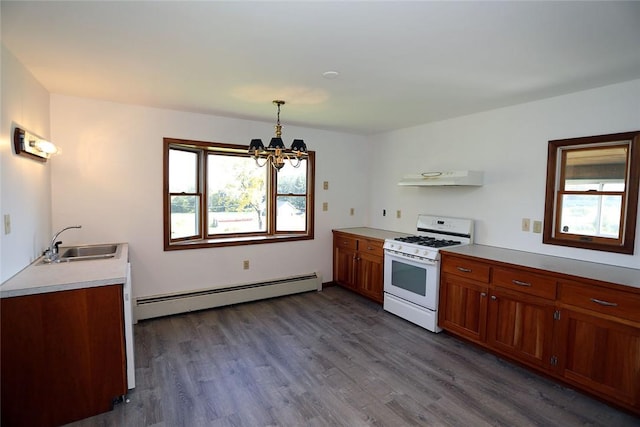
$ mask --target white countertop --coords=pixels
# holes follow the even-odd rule
[[[113,258],[48,264],[39,264],[43,257],[39,258],[17,274],[0,285],[0,298],[12,297],[100,286],[125,283],[127,274],[128,252],[128,244],[121,243],[122,249],[119,255]]]
[[[405,233],[391,231],[367,227],[354,227],[350,228],[334,229],[333,231],[348,233],[381,240],[392,239],[398,237],[405,237],[410,235]]]

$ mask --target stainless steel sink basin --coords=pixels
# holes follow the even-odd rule
[[[111,257],[115,256],[118,246],[114,244],[110,244],[106,245],[97,245],[83,246],[71,247],[66,249],[62,248],[60,257],[61,259],[68,258],[102,257]]]
[[[42,260],[37,264],[42,265],[84,261],[95,260],[102,260],[120,257],[122,244],[98,244],[96,245],[89,245],[62,247],[59,248],[59,256],[53,261]]]

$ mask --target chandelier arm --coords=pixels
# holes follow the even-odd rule
[[[259,159],[259,157],[254,157],[256,163],[258,167],[264,167],[269,161],[269,157],[267,157],[263,160],[265,160],[263,164],[260,164]]]

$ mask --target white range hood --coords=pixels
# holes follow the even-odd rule
[[[483,182],[483,171],[473,171],[465,170],[462,171],[423,172],[423,173],[404,176],[398,184],[400,186],[482,186]]]

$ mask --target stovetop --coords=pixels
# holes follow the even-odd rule
[[[413,236],[401,237],[395,238],[394,240],[402,242],[407,243],[434,248],[441,248],[450,246],[454,246],[462,244],[461,240],[456,240],[444,239],[427,236],[411,235]]]
[[[418,215],[417,230],[419,234],[385,240],[384,248],[386,253],[400,255],[418,259],[418,258],[436,260],[439,258],[438,251],[442,248],[464,245],[473,243],[473,220],[458,218],[451,218],[428,215]]]

